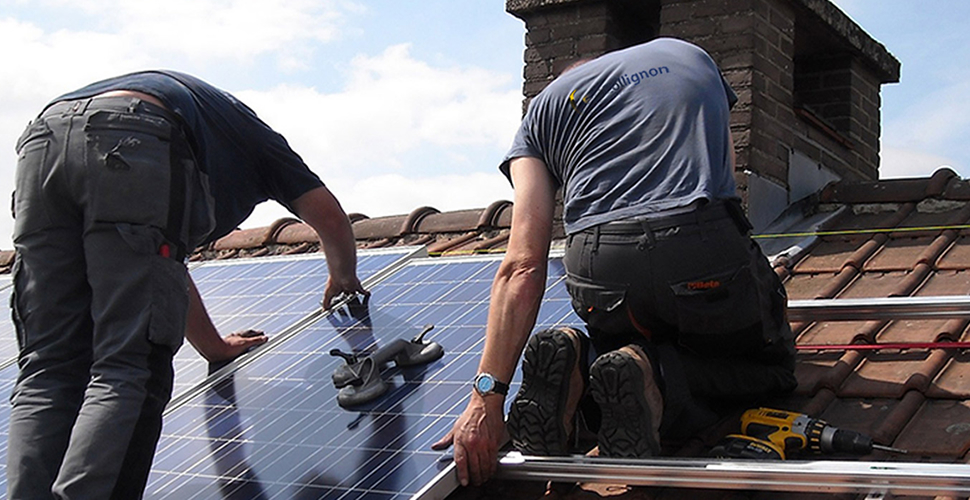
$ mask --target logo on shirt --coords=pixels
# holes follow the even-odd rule
[[[579,107],[588,101],[587,97],[584,94],[581,98],[577,99],[576,94],[578,90],[573,90],[570,94],[568,98],[568,102],[575,112],[579,112]]]
[[[627,87],[631,87],[636,86],[649,79],[659,77],[670,73],[670,68],[665,65],[646,69],[633,73],[626,73],[617,78],[610,87],[605,97],[610,98],[620,91]],[[571,91],[566,100],[574,112],[580,112],[585,104],[590,103],[590,97],[579,90],[579,88]]]
[[[670,69],[666,66],[660,66],[629,74],[624,74],[616,80],[609,92],[611,94],[620,90],[628,86],[635,86],[648,79],[670,73]]]

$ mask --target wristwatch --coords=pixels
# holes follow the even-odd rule
[[[509,385],[499,381],[492,375],[488,373],[479,373],[474,380],[474,390],[481,396],[486,396],[492,394],[500,394],[504,396],[508,394],[509,389]]]

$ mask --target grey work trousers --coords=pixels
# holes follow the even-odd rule
[[[19,345],[19,376],[12,393],[7,463],[8,499],[78,499],[141,498],[161,429],[161,416],[172,392],[172,357],[182,343],[188,302],[187,273],[183,258],[191,229],[184,226],[191,209],[208,200],[203,177],[196,170],[188,144],[166,110],[134,98],[108,97],[54,103],[32,122],[18,143],[19,158],[16,173],[14,291],[11,302]]]
[[[746,234],[750,227],[739,206],[732,201],[720,201],[701,206],[694,212],[661,218],[623,221],[590,228],[568,237],[564,262],[567,272],[567,285],[577,314],[586,321],[595,354],[602,353],[633,343],[641,345],[650,358],[664,394],[662,435],[682,437],[713,423],[718,416],[711,409],[711,402],[730,401],[744,402],[793,390],[796,384],[794,373],[794,340],[784,312],[788,300],[784,287],[755,242]]]

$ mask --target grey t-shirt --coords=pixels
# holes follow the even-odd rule
[[[665,212],[686,206],[699,199],[715,200],[737,197],[730,157],[729,107],[738,99],[709,55],[699,47],[677,39],[661,38],[626,49],[609,53],[564,73],[534,98],[500,170],[509,177],[509,162],[516,157],[535,157],[541,159],[564,190],[564,219],[567,235],[610,221]]]

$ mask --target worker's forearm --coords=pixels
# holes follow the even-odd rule
[[[204,306],[200,295],[193,281],[189,279],[189,302],[185,334],[187,341],[207,360],[219,359],[225,346],[224,342],[211,320]]]
[[[326,226],[316,230],[327,259],[328,266],[332,275],[343,277],[356,277],[356,251],[355,240],[349,220],[345,217],[328,220]]]
[[[299,216],[314,229],[320,239],[323,251],[326,255],[331,277],[341,281],[344,286],[349,286],[351,281],[356,282],[356,243],[350,221],[337,200],[324,186],[309,191],[295,200],[293,206]]]
[[[545,267],[527,267],[514,271],[497,274],[492,288],[485,345],[478,370],[490,373],[501,381],[508,383],[514,374],[520,355],[535,323],[545,286]]]

